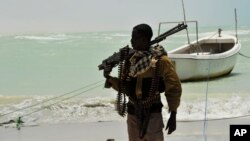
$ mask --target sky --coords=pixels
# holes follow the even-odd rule
[[[168,21],[181,21],[184,19],[181,0],[0,0],[0,33],[17,33],[40,32],[75,32],[98,31],[123,30],[130,30],[134,26],[141,23],[146,23],[150,25],[154,28],[157,28],[159,22]],[[234,25],[234,8],[237,8],[238,21],[238,25],[250,25],[250,19],[248,14],[250,13],[250,0],[184,0],[186,17],[187,20],[196,20],[199,22],[199,26],[218,25]]]

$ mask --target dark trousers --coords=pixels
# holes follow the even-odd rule
[[[160,113],[151,113],[150,118],[148,125],[147,131],[143,139],[140,139],[139,136],[139,129],[137,125],[137,120],[135,116],[130,114],[128,114],[127,119],[127,127],[128,131],[129,141],[164,141],[163,132],[164,125],[163,123],[162,114]]]

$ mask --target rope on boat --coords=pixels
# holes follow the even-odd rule
[[[86,90],[73,95],[74,96],[67,97],[61,100],[48,105],[43,107],[43,108],[38,109],[29,113],[18,117],[17,120],[11,120],[7,122],[0,123],[0,127],[1,126],[5,124],[16,123],[16,127],[19,131],[20,130],[22,125],[24,122],[22,120],[23,117],[27,116],[40,111],[45,109],[50,106],[57,104],[60,102],[65,101],[72,98],[80,95],[96,88],[103,85],[105,83],[102,83],[98,85],[97,84],[105,80],[101,80],[83,87],[72,91],[50,99],[46,100],[42,102],[37,103],[33,105],[25,107],[21,109],[18,109],[14,111],[1,115],[0,114],[0,118],[7,115],[14,113],[18,111],[24,110],[38,105],[41,104],[45,103],[54,99],[57,99],[64,96],[78,91],[88,87],[90,87],[92,88],[90,88]],[[93,87],[91,87],[92,85]]]
[[[72,91],[66,93],[52,98],[45,100],[41,102],[39,102],[35,104],[19,109],[13,111],[0,115],[0,118],[13,113],[24,110],[29,108],[34,107],[38,105],[43,104],[49,101],[57,99],[62,97],[76,92],[81,90],[92,86],[104,81],[105,80],[100,80],[102,81],[98,81],[85,86]],[[81,94],[86,92],[88,91],[84,91],[82,92],[78,93]],[[90,90],[92,89],[87,89]]]
[[[250,56],[245,55],[241,53],[238,54],[246,58],[250,58]]]
[[[204,118],[203,122],[204,120],[203,132],[203,136],[205,141],[206,141],[206,137],[207,125],[207,105],[208,101],[207,103],[208,99],[208,89],[210,78],[210,68],[211,62],[209,61],[208,67],[207,80],[205,98],[205,109]]]
[[[183,12],[184,20],[184,24],[186,24],[186,17],[185,12],[184,1],[182,0],[182,4]],[[188,44],[190,44],[190,40],[188,30],[188,28],[186,28],[187,37],[188,41]]]
[[[237,11],[235,7],[234,11],[235,15],[235,32],[236,32],[235,34],[237,41],[238,44],[238,39],[237,26],[238,25],[237,22]]]
[[[48,108],[48,107],[59,103],[60,102],[65,101],[72,98],[80,95],[96,88],[104,85],[104,83],[97,85],[90,88],[84,91],[78,93],[72,96],[68,97],[65,98],[61,100],[45,106],[42,108],[36,110],[24,115],[18,117],[17,120],[11,120],[7,122],[1,123],[0,124],[1,127],[4,123],[5,124],[16,123],[16,127],[19,131],[20,130],[22,125],[24,122],[22,120],[23,117],[27,116],[32,114],[43,110]],[[23,110],[28,108],[28,107],[24,107],[26,108],[20,109],[17,111]],[[29,105],[29,108],[33,106],[34,105],[30,106]],[[38,103],[41,104],[45,102],[40,102],[42,103]],[[7,113],[10,114],[15,112],[10,112],[12,113]],[[6,114],[2,116],[8,115]],[[95,83],[97,84],[98,83],[100,82]],[[75,89],[74,93],[76,91]],[[95,85],[95,84],[91,84],[94,85]],[[56,98],[51,98],[54,99]],[[47,99],[46,102],[48,101]],[[39,104],[34,104],[37,105]]]
[[[43,107],[44,108],[41,108],[27,114],[20,116],[21,118],[32,114],[40,111],[46,109],[51,106],[70,99],[72,98],[80,95],[96,88],[104,85],[104,83],[97,85],[86,90],[78,93],[72,96],[68,97],[65,98],[61,100],[48,105]]]

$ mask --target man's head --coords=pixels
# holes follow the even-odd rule
[[[133,28],[131,41],[132,47],[136,50],[148,50],[150,45],[151,37],[152,39],[153,34],[152,30],[150,26],[146,24],[140,24],[138,25]]]

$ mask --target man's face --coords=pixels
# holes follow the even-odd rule
[[[131,46],[132,44],[133,49],[138,50],[146,50],[148,47],[148,42],[146,37],[141,35],[138,31],[134,30],[133,29],[131,41]]]

